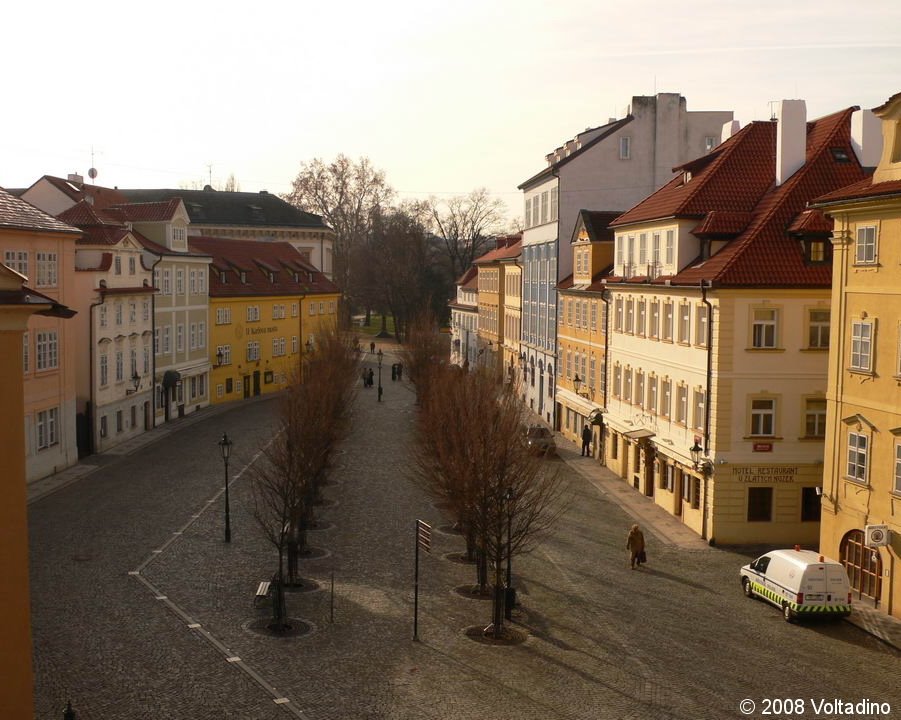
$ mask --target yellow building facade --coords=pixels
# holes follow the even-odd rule
[[[883,153],[872,179],[845,188],[818,199],[817,205],[834,218],[832,311],[834,338],[829,360],[827,431],[828,439],[824,466],[820,550],[845,564],[856,599],[901,619],[901,446],[901,269],[898,259],[901,254],[901,92],[873,112],[882,119]]]
[[[318,335],[337,324],[340,295],[336,286],[308,263],[294,248],[286,243],[272,243],[214,238],[192,238],[190,244],[192,249],[210,256],[210,322],[211,402],[215,404],[245,399],[282,390],[290,383],[299,367],[303,353],[315,348]]]
[[[613,255],[613,234],[607,228],[608,223],[616,217],[617,213],[591,212],[583,210],[579,216],[571,240],[573,275],[558,286],[557,347],[557,382],[556,391],[558,432],[580,445],[583,428],[588,424],[593,434],[592,454],[599,457],[603,425],[598,414],[606,405],[606,345],[607,307],[601,275],[611,267]]]

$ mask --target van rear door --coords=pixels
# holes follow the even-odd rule
[[[804,571],[803,583],[799,589],[803,594],[803,604],[806,605],[812,604],[817,605],[824,603],[827,598],[827,567],[825,563],[811,563]]]
[[[826,601],[845,605],[848,601],[849,587],[849,583],[845,567],[837,563],[833,564],[831,563],[826,565]]]

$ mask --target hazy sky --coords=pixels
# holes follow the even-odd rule
[[[302,161],[367,155],[402,195],[461,194],[483,185],[518,213],[522,207],[517,185],[544,167],[544,155],[585,128],[623,115],[633,95],[680,91],[691,110],[733,110],[741,124],[769,117],[769,101],[803,97],[811,119],[851,105],[873,108],[901,89],[901,2],[894,0],[631,1],[495,0],[344,2],[163,0],[155,3],[77,2],[7,3],[2,13],[3,110],[0,114],[0,187],[25,187],[44,174],[87,173],[93,161],[100,185],[126,187],[187,187],[208,182],[221,186],[232,172],[244,191],[286,192]]]

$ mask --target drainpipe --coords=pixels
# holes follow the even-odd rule
[[[92,453],[97,452],[96,447],[96,435],[95,430],[96,410],[96,391],[94,379],[94,364],[95,352],[94,329],[94,316],[93,309],[105,303],[105,295],[101,290],[100,295],[100,301],[96,303],[92,303],[89,308],[89,367],[90,399],[89,403],[90,409],[88,421],[88,426],[90,430],[90,449]]]
[[[705,459],[709,457],[710,425],[712,398],[712,367],[713,351],[712,344],[713,310],[712,305],[707,298],[707,291],[712,285],[712,281],[706,281],[702,279],[700,285],[702,300],[707,309],[707,332],[706,343],[707,347],[705,412],[704,423],[703,448]],[[703,494],[702,529],[701,537],[706,540],[708,527],[708,500],[710,465],[706,460],[702,467],[702,475],[704,483]]]
[[[155,337],[156,326],[155,303],[156,292],[151,294],[151,354],[151,411],[152,427],[156,428],[156,358]],[[158,291],[154,284],[154,275],[156,266],[162,261],[162,256],[157,256],[157,260],[151,265],[151,286]],[[207,390],[209,395],[211,391],[208,386]],[[209,288],[209,279],[206,286]]]
[[[609,289],[605,286],[601,294],[601,298],[605,305],[604,320],[604,354],[602,366],[603,408],[606,413],[608,398],[608,381],[607,383],[609,352],[609,327],[611,295]],[[599,459],[602,466],[606,465],[606,454],[605,427],[602,413],[599,427],[600,436]]]

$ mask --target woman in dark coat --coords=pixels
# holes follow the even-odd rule
[[[645,542],[643,534],[638,525],[634,524],[631,528],[627,538],[627,542],[626,546],[630,553],[630,564],[633,570],[636,566],[640,566],[644,562],[645,550]]]

